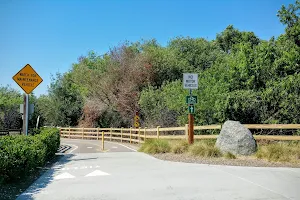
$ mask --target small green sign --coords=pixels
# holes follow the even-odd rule
[[[194,105],[189,105],[188,108],[189,114],[194,114],[195,113],[195,109]]]
[[[197,96],[186,96],[186,103],[189,104],[196,104],[197,102]]]

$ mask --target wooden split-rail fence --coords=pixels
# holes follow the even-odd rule
[[[188,123],[183,127],[172,127],[164,128],[160,127],[152,128],[91,128],[80,128],[66,127],[60,128],[60,134],[62,138],[80,139],[84,139],[101,140],[102,138],[105,140],[122,142],[135,143],[144,143],[146,139],[151,139],[155,138],[160,139],[187,139],[188,135]],[[300,130],[300,124],[244,124],[244,126],[250,129],[256,129],[260,130],[267,129],[274,129],[289,130],[287,129]],[[300,135],[289,136],[285,135],[254,135],[254,138],[258,140],[296,140],[300,141]],[[204,126],[195,126],[193,130],[219,130],[222,128],[221,125],[208,125]],[[197,139],[216,139],[218,135],[195,135],[194,138]]]

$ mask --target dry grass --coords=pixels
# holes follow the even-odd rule
[[[214,145],[210,144],[210,141],[208,141],[202,140],[204,141],[196,142],[193,145],[189,146],[188,151],[191,155],[195,156],[204,157],[221,157],[222,155],[221,151]]]
[[[144,144],[143,143],[139,150],[141,152],[143,152],[152,154],[163,153],[167,153],[171,151],[171,147],[168,141],[167,140],[155,139],[147,139]]]
[[[256,154],[256,157],[260,159],[264,159],[269,161],[272,162],[300,162],[300,144],[297,142],[276,142],[278,143],[274,143],[267,145],[260,145]]]
[[[254,156],[241,158],[240,156],[236,156],[230,152],[222,153],[215,145],[216,140],[207,140],[195,141],[194,145],[189,145],[186,140],[173,140],[151,139],[153,140],[148,140],[140,147],[139,151],[152,154],[170,153],[177,154],[184,154],[181,156],[187,156],[207,158],[218,158],[222,157],[228,159],[242,159],[244,160],[249,158],[250,160],[254,158],[271,162],[297,163],[300,163],[300,142],[278,142],[274,141],[262,142],[258,142],[258,150]]]
[[[177,154],[182,154],[187,152],[188,150],[189,145],[187,141],[185,140],[178,140],[170,142],[171,146],[171,152]]]
[[[236,159],[236,156],[233,154],[229,152],[225,152],[227,153],[223,154],[223,158],[224,157],[227,159]]]

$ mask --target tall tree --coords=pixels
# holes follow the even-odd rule
[[[53,80],[49,88],[49,96],[41,96],[38,100],[38,106],[41,111],[46,123],[50,125],[59,126],[76,126],[80,117],[82,113],[83,101],[80,91],[77,85],[73,83],[68,72],[63,75],[57,74]]]
[[[21,119],[21,115],[19,112],[19,106],[22,102],[23,99],[21,93],[16,90],[10,87],[11,86],[7,86],[5,87],[0,87],[0,128],[11,129],[16,129],[21,128],[22,121]]]
[[[217,44],[221,47],[221,49],[227,53],[230,53],[235,45],[241,43],[241,42],[245,43],[249,43],[251,46],[252,47],[258,44],[259,44],[260,41],[258,37],[252,32],[241,32],[233,27],[233,25],[229,25],[222,33],[218,34],[217,35],[216,40]]]
[[[286,33],[289,39],[290,39],[295,42],[296,45],[300,47],[300,1],[298,0],[296,0],[295,4],[291,4],[287,7],[283,5],[280,10],[279,10],[277,15],[282,23],[285,25],[286,25]]]

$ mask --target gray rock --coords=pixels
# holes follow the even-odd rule
[[[256,152],[257,148],[257,145],[255,140],[250,131],[250,130],[243,126],[240,122],[236,121],[233,121],[229,120],[224,123],[222,127],[221,131],[217,139],[216,145],[223,153],[228,152],[229,152],[235,155],[250,155]]]

